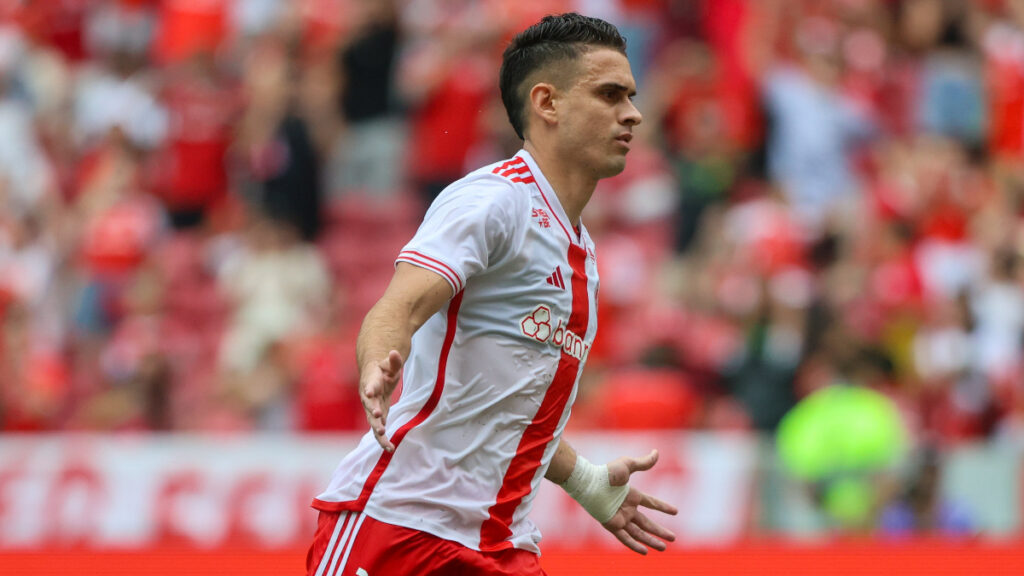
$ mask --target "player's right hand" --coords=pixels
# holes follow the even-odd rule
[[[375,438],[384,450],[388,452],[393,452],[395,447],[386,434],[387,415],[389,410],[391,395],[400,380],[404,361],[399,351],[392,350],[386,359],[378,362],[371,362],[363,368],[360,379],[360,396],[367,419]]]

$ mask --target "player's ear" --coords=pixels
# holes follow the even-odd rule
[[[532,113],[540,118],[545,124],[552,125],[557,123],[557,111],[555,105],[556,88],[552,84],[546,83],[538,83],[533,86],[529,93],[529,100]]]

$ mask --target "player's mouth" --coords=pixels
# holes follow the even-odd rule
[[[628,150],[630,147],[630,143],[633,137],[631,133],[625,133],[618,136],[615,140],[624,146]]]

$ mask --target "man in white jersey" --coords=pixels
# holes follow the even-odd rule
[[[653,467],[658,452],[597,466],[580,457],[561,437],[595,333],[598,281],[594,246],[579,218],[599,179],[621,173],[640,114],[631,101],[636,88],[619,31],[604,21],[575,14],[549,16],[517,36],[505,50],[499,83],[510,121],[525,145],[515,157],[480,169],[449,186],[430,207],[419,230],[398,256],[394,277],[379,302],[366,314],[357,345],[362,398],[371,430],[338,467],[327,489],[313,501],[321,517],[307,560],[308,574],[380,576],[470,574],[539,575],[539,532],[527,516],[542,478],[558,483],[626,546],[639,553],[662,549],[675,535],[640,512],[640,506],[675,515],[677,509],[628,485],[630,474]],[[388,402],[401,377],[402,397],[391,407]]]

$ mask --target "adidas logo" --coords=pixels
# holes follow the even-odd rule
[[[565,291],[565,285],[563,277],[559,267],[556,267],[553,273],[546,278],[546,282],[550,285],[555,286]]]

